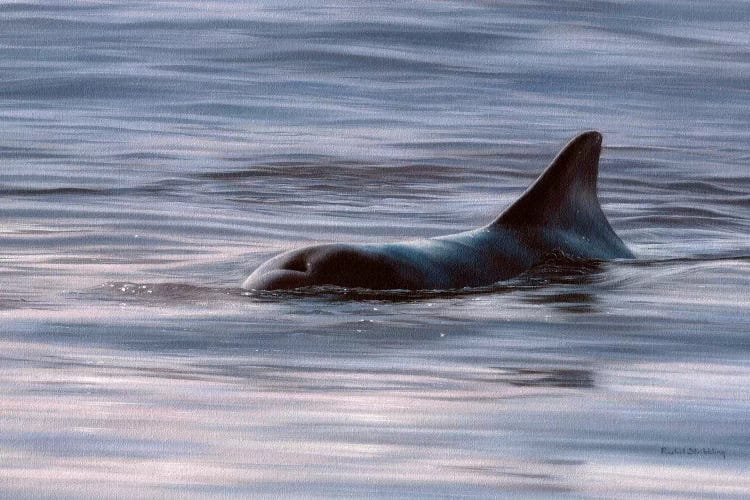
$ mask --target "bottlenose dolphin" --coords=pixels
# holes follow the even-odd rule
[[[400,243],[374,244],[323,244],[286,252],[265,262],[248,277],[241,287],[246,290],[275,290],[327,285],[378,290],[444,290],[486,286],[516,276],[541,262],[551,253],[557,251],[573,259],[589,259],[602,260],[635,258],[611,227],[599,204],[596,187],[602,135],[589,130],[569,142],[540,176],[521,197],[487,226],[456,234]]]

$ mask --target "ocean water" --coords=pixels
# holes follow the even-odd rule
[[[523,2],[504,1],[340,2],[33,1],[0,3],[0,494],[8,498],[385,497],[743,498],[750,493],[750,134],[750,7],[745,1]],[[589,128],[604,133],[598,195],[611,224],[639,259],[580,269],[556,269],[498,285],[491,293],[425,294],[419,296],[243,294],[239,285],[258,264],[281,251],[319,242],[380,242],[448,234],[484,225],[519,196],[570,138]]]

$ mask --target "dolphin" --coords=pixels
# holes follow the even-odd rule
[[[461,233],[406,242],[377,244],[323,244],[290,251],[272,258],[259,266],[241,286],[246,290],[287,290],[306,287],[331,286],[377,290],[448,290],[487,286],[511,278],[540,263],[553,252],[561,252],[570,259],[593,260],[630,259],[635,257],[614,231],[605,216],[598,200],[596,187],[602,135],[595,131],[588,131],[577,136],[567,144],[538,178],[516,201],[488,225]]]

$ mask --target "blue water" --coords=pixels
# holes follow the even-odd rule
[[[568,2],[220,2],[0,2],[0,432],[0,496],[7,497],[457,497],[745,497],[750,489],[750,361],[750,140],[750,6],[745,2]],[[243,295],[239,285],[258,264],[281,251],[319,242],[384,242],[454,233],[487,223],[518,196],[572,136],[590,128],[605,134],[598,193],[611,224],[639,259],[603,264],[599,269],[501,284],[491,293],[410,297]]]

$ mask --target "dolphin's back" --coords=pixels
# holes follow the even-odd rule
[[[507,231],[496,231],[486,227],[462,233],[408,242],[367,246],[384,256],[389,256],[420,270],[427,288],[438,289],[452,289],[486,285],[515,276],[538,261],[538,255],[524,246],[514,233]]]

